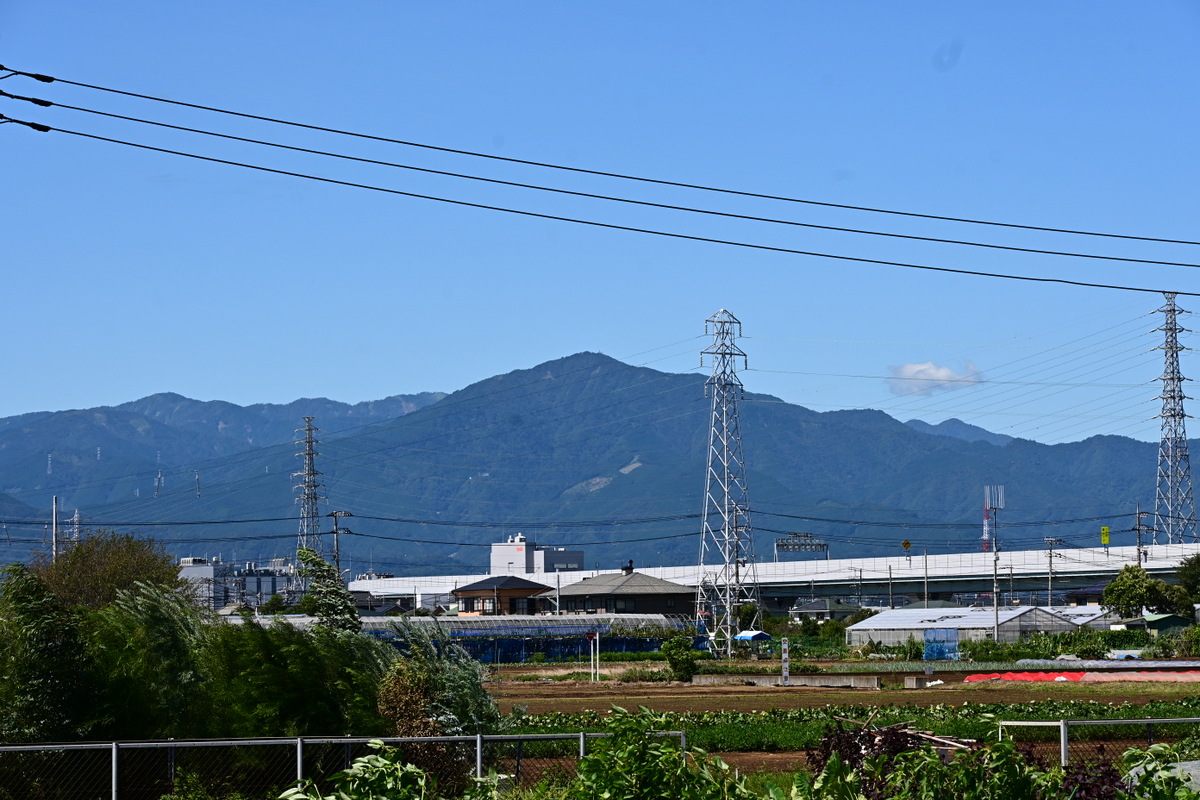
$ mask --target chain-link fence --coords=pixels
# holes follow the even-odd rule
[[[1066,720],[1042,721],[1003,721],[999,723],[1000,737],[1014,741],[1024,750],[1046,763],[1058,763],[1062,765],[1093,763],[1115,764],[1120,761],[1124,752],[1131,747],[1145,748],[1156,743],[1177,744],[1196,739],[1200,732],[1197,726],[1200,718],[1149,718],[1140,719]]]
[[[157,800],[167,794],[203,791],[214,797],[236,794],[254,800],[274,798],[296,781],[309,778],[328,791],[331,777],[370,751],[371,738],[299,738],[16,745],[0,746],[0,800]],[[501,789],[565,783],[574,777],[580,758],[586,754],[590,741],[608,734],[581,733],[512,736],[496,735],[378,739],[399,752],[399,760],[416,765],[435,777],[441,790],[451,796],[468,786],[470,778],[498,774]],[[678,737],[685,744],[683,732],[663,732],[664,736]]]

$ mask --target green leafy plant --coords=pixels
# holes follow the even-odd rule
[[[697,654],[693,647],[692,639],[685,636],[679,636],[669,640],[662,645],[661,650],[667,661],[674,680],[685,682],[691,681],[696,672]]]
[[[436,780],[415,765],[404,763],[396,749],[385,746],[381,741],[373,741],[369,744],[376,752],[357,758],[349,768],[333,776],[334,792],[324,796],[310,779],[281,793],[278,800],[439,800],[443,797],[437,791]],[[495,776],[489,780],[477,781],[462,797],[471,800],[494,796]]]
[[[573,800],[650,800],[654,798],[670,798],[674,800],[751,800],[754,796],[728,765],[701,750],[681,748],[674,739],[653,735],[653,730],[660,729],[666,719],[643,708],[635,715],[615,706],[605,728],[613,735],[597,742],[590,753],[580,761],[577,779],[567,795]]]

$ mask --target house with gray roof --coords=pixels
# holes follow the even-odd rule
[[[694,615],[696,589],[636,572],[631,563],[619,572],[593,576],[545,593],[542,598],[552,603],[557,597],[560,614],[628,613],[645,614],[660,614],[690,617]]]

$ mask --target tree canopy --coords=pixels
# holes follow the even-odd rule
[[[1193,602],[1200,602],[1200,554],[1194,554],[1183,559],[1175,571],[1176,582],[1186,591]]]
[[[1143,567],[1131,564],[1125,566],[1105,588],[1102,598],[1102,605],[1123,619],[1139,617],[1145,612],[1179,614],[1191,618],[1194,613],[1188,591],[1181,586],[1167,583],[1158,579],[1151,578]]]
[[[180,590],[175,568],[159,543],[112,533],[89,537],[51,563],[47,560],[33,568],[14,563],[0,572],[0,741],[13,742],[185,738],[205,738],[385,733],[389,726],[378,710],[379,684],[398,652],[392,645],[365,634],[323,625],[303,630],[280,619],[264,624],[252,617],[223,621],[194,602],[188,592]],[[97,565],[83,555],[98,557],[112,552],[119,564]]]
[[[112,603],[121,591],[132,590],[138,582],[182,592],[189,589],[190,584],[181,578],[175,560],[160,541],[107,530],[86,533],[83,538],[68,544],[54,559],[48,554],[41,554],[29,569],[59,601],[70,606],[97,609]]]
[[[342,580],[337,568],[325,560],[312,548],[302,547],[296,553],[302,565],[299,574],[309,580],[307,595],[313,613],[318,619],[318,625],[329,629],[353,632],[361,631],[362,624],[351,595]]]

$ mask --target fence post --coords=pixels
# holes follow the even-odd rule
[[[483,775],[483,735],[480,733],[476,733],[476,779],[482,779]]]
[[[303,737],[297,737],[296,742],[296,781],[302,781],[304,777],[303,759],[304,755]]]
[[[586,755],[586,733],[581,731],[579,735],[579,759],[582,760]]]
[[[1068,766],[1069,756],[1069,720],[1060,720],[1060,738],[1061,764],[1064,768]]]
[[[680,747],[683,751],[687,749],[687,735],[686,730],[680,730]]]
[[[118,800],[119,794],[119,782],[118,778],[119,774],[118,768],[119,750],[119,743],[113,742],[111,746],[111,792],[112,800]]]

